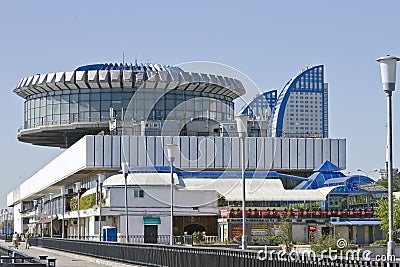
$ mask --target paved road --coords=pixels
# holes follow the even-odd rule
[[[104,260],[86,256],[54,250],[47,249],[38,247],[32,246],[28,249],[25,249],[25,242],[21,242],[18,250],[24,253],[34,257],[38,257],[43,255],[48,256],[48,258],[56,259],[56,267],[76,267],[80,266],[84,267],[105,266],[125,267],[138,266],[136,265],[124,264],[113,261]],[[1,239],[1,245],[6,246],[12,246],[11,242],[5,242]]]

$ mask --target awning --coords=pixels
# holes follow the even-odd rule
[[[382,223],[379,221],[372,221],[374,220],[368,221],[356,220],[352,220],[350,221],[343,221],[331,222],[331,225],[338,226],[370,226],[379,225]]]
[[[280,179],[246,179],[246,200],[249,201],[326,201],[328,194],[337,186],[327,187],[323,187],[318,189],[308,190],[288,190],[284,188]],[[183,181],[185,185],[185,190],[215,190],[228,201],[242,201],[242,183],[241,179],[185,179]]]
[[[143,221],[144,225],[157,225],[161,224],[161,221],[159,217],[143,217]]]
[[[45,218],[40,220],[36,222],[36,224],[49,223],[53,220],[55,220],[59,218],[56,216],[52,218],[51,217],[49,218]]]

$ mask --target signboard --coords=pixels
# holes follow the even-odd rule
[[[242,235],[242,224],[231,224],[231,237],[233,241],[237,243],[241,243]],[[248,226],[246,223],[246,237],[248,234]]]
[[[251,240],[253,244],[262,245],[264,245],[268,243],[268,234],[269,236],[268,225],[266,224],[252,224],[251,227]]]

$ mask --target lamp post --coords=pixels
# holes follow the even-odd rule
[[[129,243],[129,225],[128,202],[127,183],[127,179],[129,171],[128,163],[126,162],[121,162],[122,173],[123,173],[125,185],[125,207],[126,225],[126,231],[127,243]]]
[[[171,197],[170,202],[170,220],[171,218],[170,227],[170,245],[174,245],[173,222],[174,203],[173,199],[174,195],[174,187],[173,168],[173,163],[175,160],[177,152],[178,146],[177,144],[168,144],[166,145],[167,151],[167,157],[170,164],[170,174],[171,180],[170,191]]]
[[[44,237],[44,197],[42,197],[41,202],[41,217],[42,221],[41,226],[41,237]]]
[[[361,169],[357,169],[356,171],[365,173],[366,177],[369,177],[369,173],[373,172],[377,172],[378,170],[379,169],[375,169],[371,171],[368,171],[370,172]]]
[[[52,198],[53,193],[49,193],[50,209],[50,237],[53,238],[53,213]]]
[[[81,239],[80,222],[80,200],[81,186],[81,182],[76,182],[78,183],[75,183],[78,195],[78,205],[77,218],[78,216],[77,221],[78,233],[78,237],[79,241]]]
[[[101,223],[102,219],[102,189],[103,183],[105,179],[105,174],[98,174],[98,179],[97,181],[99,185],[99,197],[97,201],[98,201],[99,215],[99,241],[101,241],[102,231],[102,227]]]
[[[62,229],[61,238],[65,238],[64,234],[65,230],[64,220],[65,218],[65,189],[63,186],[60,190],[60,192],[62,203]]]
[[[242,114],[236,116],[237,130],[242,143],[242,155],[241,157],[242,161],[241,165],[242,169],[242,250],[245,250],[247,247],[246,224],[246,194],[245,183],[246,157],[246,153],[245,138],[247,135],[247,127],[248,115]]]
[[[388,185],[389,226],[388,234],[389,238],[387,245],[387,255],[388,259],[392,259],[394,255],[395,244],[393,240],[393,185],[392,187],[393,178],[392,143],[392,93],[395,89],[396,77],[396,67],[397,63],[400,59],[396,57],[390,56],[387,56],[376,59],[380,63],[381,75],[383,89],[387,96],[387,118],[388,122],[387,139],[387,163]],[[390,262],[388,260],[388,266],[390,266]]]

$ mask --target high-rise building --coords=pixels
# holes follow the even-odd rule
[[[328,86],[324,81],[324,65],[319,65],[312,67],[303,69],[300,73],[289,80],[279,95],[274,109],[270,127],[269,136],[276,137],[319,137],[328,138]]]

